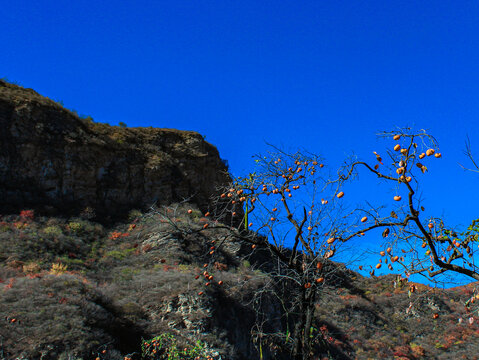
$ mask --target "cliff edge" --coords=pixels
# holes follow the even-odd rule
[[[0,80],[0,212],[17,212],[22,209],[33,208],[40,212],[74,214],[88,207],[93,208],[100,218],[109,217],[114,218],[125,214],[129,209],[149,207],[153,204],[165,205],[186,199],[205,210],[218,185],[224,185],[230,180],[225,163],[220,157],[217,149],[196,132],[153,128],[127,128],[98,123],[81,118],[56,102],[39,94],[31,89],[26,89]]]

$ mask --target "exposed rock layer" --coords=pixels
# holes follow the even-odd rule
[[[0,211],[18,211],[25,208],[47,209],[70,213],[79,211],[88,206],[94,208],[99,215],[117,216],[132,208],[143,208],[154,203],[167,204],[188,198],[202,209],[206,209],[217,185],[228,183],[227,167],[214,146],[206,142],[201,135],[195,132],[152,128],[122,128],[81,119],[75,114],[49,99],[40,95],[31,89],[26,89],[0,80]]]

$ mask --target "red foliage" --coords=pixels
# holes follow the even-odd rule
[[[24,210],[20,212],[20,217],[25,221],[29,220],[33,220],[34,218],[34,211],[32,210]]]

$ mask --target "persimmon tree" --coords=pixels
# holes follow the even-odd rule
[[[255,304],[266,303],[265,297],[273,295],[281,303],[282,311],[279,321],[285,330],[280,333],[258,304],[256,325],[252,333],[261,353],[264,345],[290,352],[293,359],[306,359],[328,350],[328,343],[315,324],[315,309],[321,295],[333,283],[341,280],[339,267],[331,262],[341,253],[352,259],[359,251],[353,247],[354,240],[369,233],[383,236],[383,249],[376,249],[379,262],[371,267],[371,275],[383,265],[394,271],[401,269],[407,277],[418,273],[432,279],[447,272],[465,275],[475,280],[479,280],[475,257],[479,231],[479,221],[475,221],[466,229],[459,231],[439,217],[426,216],[419,194],[431,161],[438,161],[442,157],[436,140],[425,131],[414,131],[409,128],[380,134],[388,143],[383,151],[375,152],[365,160],[351,158],[334,174],[329,173],[319,156],[303,152],[290,153],[275,148],[266,154],[255,157],[255,171],[246,176],[237,178],[227,187],[223,188],[204,218],[209,220],[196,232],[207,232],[222,228],[226,235],[245,246],[243,256],[267,273],[268,283],[256,294]],[[360,206],[349,209],[345,200],[354,191],[349,191],[349,183],[358,179],[360,173],[370,174],[366,181],[390,184],[389,190],[385,190],[387,202],[375,208],[366,198]],[[215,264],[215,257],[224,242],[218,242],[208,250],[210,261],[205,266],[205,279],[210,283],[212,275],[208,269]],[[479,298],[474,295],[468,304]]]
[[[317,329],[314,314],[319,297],[326,284],[341,281],[339,266],[332,264],[331,259],[340,252],[346,250],[346,240],[364,234],[361,225],[365,220],[365,213],[355,212],[345,215],[341,200],[344,193],[329,185],[330,179],[319,156],[302,152],[288,153],[275,148],[265,156],[257,156],[255,171],[245,177],[236,178],[230,187],[225,188],[218,200],[212,215],[218,223],[209,229],[227,226],[234,238],[246,245],[249,250],[245,255],[254,260],[256,254],[262,253],[267,258],[257,266],[264,265],[270,282],[257,294],[256,303],[267,302],[260,299],[272,295],[278,299],[282,305],[283,315],[281,321],[287,330],[283,332],[274,331],[258,307],[258,318],[253,334],[260,347],[266,344],[273,348],[279,347],[284,351],[289,351],[294,359],[310,359],[313,354],[319,351],[326,352],[328,347],[326,340]]]
[[[307,359],[313,353],[316,339],[313,334],[315,305],[328,280],[332,279],[333,267],[324,266],[341,250],[345,250],[350,241],[369,233],[382,235],[384,249],[377,249],[378,263],[371,267],[371,275],[382,266],[386,266],[391,270],[402,270],[407,278],[416,273],[431,279],[448,272],[465,275],[474,280],[479,280],[479,273],[475,259],[479,230],[479,220],[474,220],[468,228],[458,232],[442,218],[427,216],[419,195],[424,177],[429,176],[428,167],[430,162],[437,161],[442,157],[436,139],[424,130],[400,129],[396,131],[380,133],[380,137],[385,138],[389,145],[381,152],[374,152],[367,160],[351,159],[344,164],[335,175],[326,174],[318,156],[299,152],[293,154],[277,150],[256,158],[256,172],[235,180],[231,187],[223,192],[216,207],[215,218],[222,220],[230,219],[238,239],[251,247],[251,251],[267,250],[274,261],[275,269],[270,273],[275,282],[273,286],[278,297],[284,299],[293,296],[294,301],[288,304],[287,316],[292,329],[283,337],[279,334],[265,334],[258,326],[258,333],[264,337],[273,335],[289,349],[295,359]],[[360,173],[368,173],[373,176],[366,181],[386,182],[392,190],[386,191],[389,202],[375,209],[365,198],[362,205],[350,210],[342,203],[348,192],[348,183],[357,180]],[[468,303],[473,303],[478,296],[474,295]]]
[[[392,140],[390,147],[386,149],[384,159],[380,154],[376,154],[376,161],[372,163],[365,161],[355,161],[342,168],[335,181],[340,188],[349,180],[354,178],[362,169],[379,178],[393,184],[395,189],[395,196],[391,198],[391,203],[395,203],[392,212],[383,216],[379,214],[370,218],[371,224],[366,229],[383,228],[383,237],[391,239],[386,242],[390,260],[398,262],[404,269],[407,275],[421,274],[431,278],[449,271],[468,276],[474,280],[479,280],[479,270],[475,262],[475,250],[473,244],[477,242],[478,226],[478,221],[474,220],[469,228],[462,232],[455,231],[443,218],[422,216],[425,210],[418,195],[424,177],[428,175],[428,162],[436,161],[442,157],[435,139],[425,131],[415,132],[406,129],[401,131],[385,133],[380,135]],[[394,255],[399,249],[401,256]]]
[[[445,218],[436,216],[427,216],[419,194],[428,190],[422,185],[426,182],[425,177],[430,176],[428,166],[433,161],[438,161],[442,157],[436,140],[424,130],[415,132],[409,128],[397,131],[380,133],[380,136],[386,138],[389,142],[388,146],[382,154],[375,153],[376,159],[371,161],[353,161],[343,167],[338,173],[337,179],[333,182],[339,187],[345,186],[348,181],[355,179],[360,172],[369,173],[393,186],[395,195],[391,197],[390,204],[375,216],[371,216],[369,225],[365,230],[380,228],[384,239],[384,249],[378,253],[380,258],[376,267],[380,268],[384,262],[392,271],[395,261],[407,278],[415,274],[419,274],[434,282],[442,274],[448,275],[459,274],[468,277],[473,281],[479,281],[479,269],[477,261],[477,246],[479,238],[479,219],[473,219],[467,228],[461,229],[450,223]],[[470,312],[479,310],[473,305],[479,298],[476,288],[465,304]],[[472,161],[473,165],[478,168],[468,142],[466,154]],[[433,314],[436,319],[438,314]]]

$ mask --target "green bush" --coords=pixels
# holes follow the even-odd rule
[[[81,234],[83,231],[83,224],[82,224],[78,222],[70,222],[68,225],[69,228],[71,232],[77,234]]]
[[[43,231],[45,234],[51,237],[57,237],[61,235],[62,235],[62,231],[60,227],[55,225],[51,225],[44,228]]]
[[[130,249],[118,250],[114,250],[110,251],[105,254],[108,257],[112,257],[116,259],[121,260],[123,259],[135,251],[135,249],[133,248],[128,248]]]
[[[174,335],[170,334],[163,334],[148,340],[143,340],[141,345],[142,351],[142,359],[167,360],[187,360],[206,359],[210,358],[206,355],[205,346],[200,340],[192,347],[185,347],[179,346]]]

